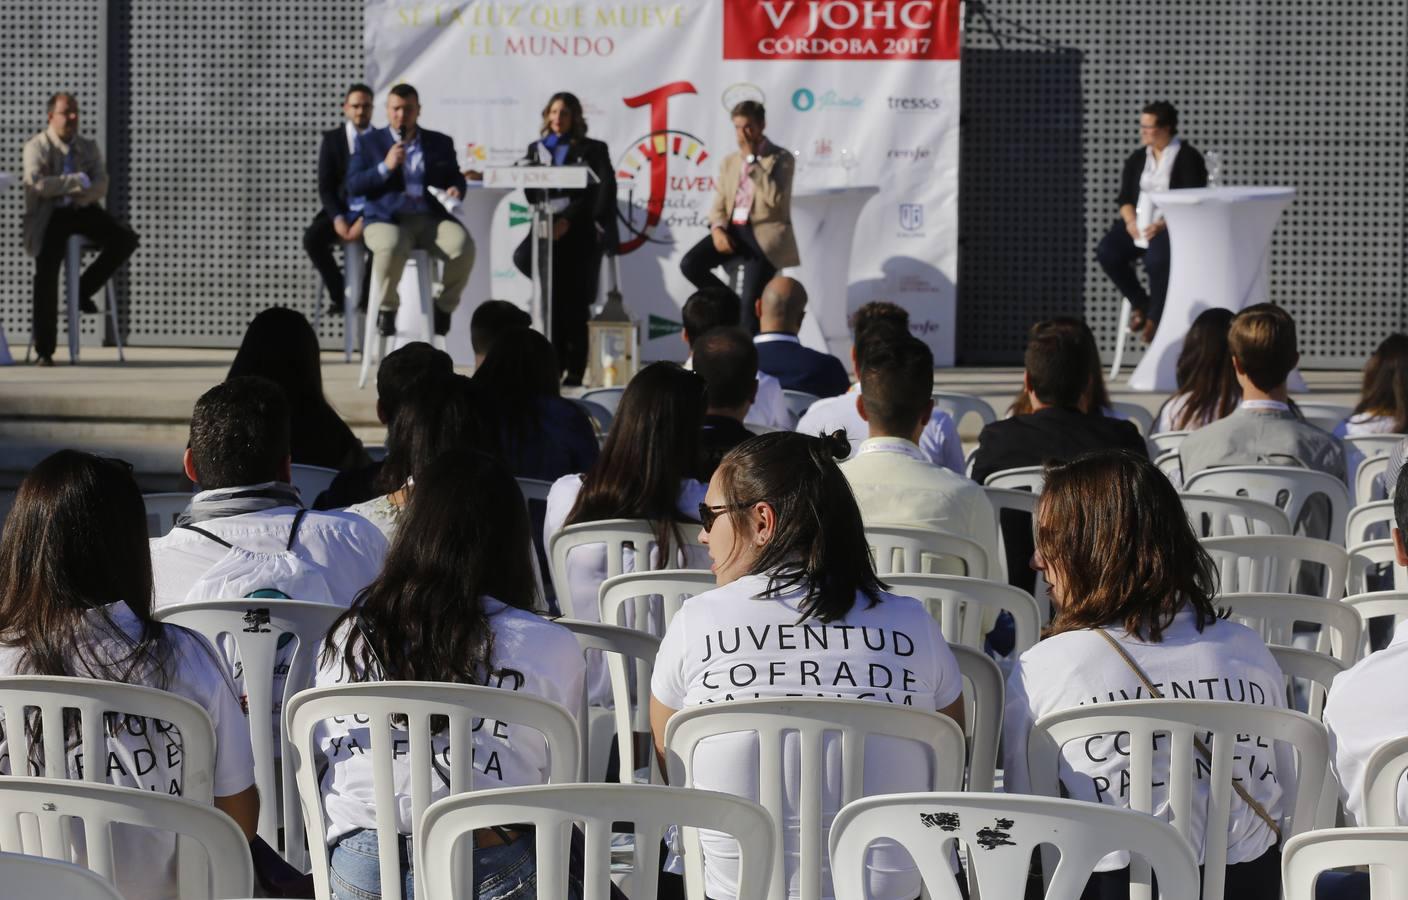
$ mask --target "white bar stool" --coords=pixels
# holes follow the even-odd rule
[[[78,364],[80,353],[80,306],[79,291],[82,257],[84,250],[99,249],[80,235],[73,235],[67,240],[64,267],[68,346],[71,364]],[[125,362],[125,354],[117,318],[117,303],[114,285],[111,277],[104,286],[106,313],[112,328],[120,362]],[[25,353],[27,363],[34,343],[32,335]]]
[[[363,281],[366,277],[365,265],[366,251],[362,240],[352,241],[341,241],[343,256],[344,290],[343,304],[344,316],[344,353],[346,362],[351,364],[356,345],[356,319]],[[323,313],[322,300],[325,288],[320,278],[315,298],[313,327],[315,332],[319,332]]]
[[[1132,313],[1132,306],[1127,298],[1122,297],[1118,324],[1117,329],[1116,346],[1109,374],[1109,380],[1113,381],[1119,376],[1126,347],[1126,343],[1130,336],[1129,324]]]
[[[414,265],[416,269],[423,319],[422,340],[444,350],[445,339],[434,334],[434,268],[430,253],[425,250],[413,250],[409,257],[407,265]],[[381,308],[382,296],[378,286],[374,281],[371,289],[364,327],[364,339],[361,370],[358,385],[364,389],[373,364],[385,354],[387,344],[392,338],[383,338],[378,334],[377,323]]]

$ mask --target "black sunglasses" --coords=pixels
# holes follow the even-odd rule
[[[724,512],[731,509],[741,509],[751,507],[762,500],[754,500],[749,502],[729,504],[718,506],[710,506],[704,502],[698,503],[698,512],[700,521],[704,531],[708,533],[719,516]]]

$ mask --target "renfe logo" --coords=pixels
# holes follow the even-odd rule
[[[724,0],[724,59],[788,59],[955,60],[959,58],[959,0]]]

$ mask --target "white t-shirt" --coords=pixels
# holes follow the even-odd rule
[[[1382,744],[1408,734],[1408,697],[1401,688],[1408,671],[1408,629],[1399,628],[1389,646],[1361,660],[1349,670],[1336,676],[1330,689],[1322,720],[1330,732],[1332,767],[1340,787],[1340,795],[1351,824],[1364,823],[1364,768],[1373,752]],[[1408,822],[1408,790],[1400,783],[1398,794],[1399,822]]]
[[[522,692],[559,703],[576,715],[583,686],[584,666],[578,641],[566,628],[530,612],[512,607],[486,596],[482,600],[493,635],[494,667],[515,670],[522,678],[501,672],[488,678],[488,685]],[[329,845],[351,831],[376,828],[373,773],[368,729],[344,718],[324,721],[315,734],[329,766],[321,783],[329,826],[327,836]],[[479,789],[546,784],[549,775],[546,745],[539,732],[524,726],[486,720],[473,734],[474,788]],[[393,731],[398,749],[392,763],[400,834],[411,834],[410,746],[404,730]],[[350,682],[342,660],[351,626],[343,625],[335,636],[336,655],[321,665],[316,680],[317,687]],[[436,766],[431,778],[432,800],[449,796],[449,769]],[[447,760],[451,749],[445,736],[432,737],[433,758]]]
[[[840,428],[845,429],[852,448],[851,457],[855,456],[861,443],[869,436],[869,424],[861,417],[857,404],[860,394],[860,386],[856,383],[846,394],[817,400],[800,419],[794,430],[813,436],[823,432],[828,434]],[[919,446],[929,461],[962,475],[966,472],[962,445],[955,421],[946,413],[935,407],[920,437]]]
[[[1049,637],[1023,653],[1008,676],[1003,740],[1005,790],[1010,793],[1032,793],[1026,753],[1032,725],[1044,715],[1078,706],[1150,697],[1138,676],[1106,641],[1091,631],[1075,631]],[[1168,699],[1231,700],[1278,708],[1285,707],[1282,672],[1259,635],[1242,625],[1219,619],[1199,633],[1191,608],[1178,613],[1158,644],[1132,639],[1119,628],[1106,628]],[[1071,798],[1128,808],[1128,767],[1112,736],[1070,742],[1063,749],[1058,773]],[[1277,778],[1294,778],[1294,757],[1284,744],[1254,738],[1238,745],[1236,767],[1246,790],[1275,818],[1281,814],[1282,789]],[[1235,798],[1231,810],[1228,863],[1254,861],[1276,842],[1274,834],[1246,804]],[[1167,794],[1168,750],[1166,742],[1156,752],[1154,799],[1156,814],[1168,820]],[[1200,777],[1192,806],[1196,856],[1203,859],[1203,831],[1209,783]],[[1127,852],[1106,855],[1095,871],[1111,871],[1129,865]]]
[[[874,607],[861,595],[845,618],[825,624],[813,619],[799,623],[798,607],[806,592],[800,588],[778,597],[759,597],[769,584],[766,574],[746,577],[687,600],[668,628],[657,656],[651,685],[654,697],[671,710],[734,699],[809,697],[866,699],[940,711],[960,697],[963,686],[957,663],[938,626],[919,601],[884,593]],[[757,800],[759,771],[757,734],[743,733],[707,739],[696,751],[693,786]],[[864,786],[866,796],[926,789],[930,786],[921,750],[908,741],[878,737],[867,745]],[[890,845],[872,851],[870,882],[875,900],[909,900],[920,893],[920,877],[905,853]],[[737,897],[737,842],[716,833],[703,833],[700,840],[706,856],[706,893],[717,900]],[[840,809],[840,745],[828,736],[822,808],[826,828]],[[783,840],[790,849],[797,846],[798,753],[794,738],[786,746],[787,812]],[[789,851],[789,897],[799,896],[796,849]],[[823,872],[823,898],[832,897],[829,868]]]
[[[607,578],[606,544],[588,544],[572,549],[567,556],[568,597],[557,597],[564,616],[585,621],[600,621],[599,589]],[[549,547],[553,536],[564,527],[564,523],[575,503],[583,481],[583,475],[575,474],[559,478],[550,489],[546,505],[543,547]],[[587,653],[587,678],[589,702],[596,706],[613,706],[607,665],[599,652],[592,651]],[[707,487],[696,480],[686,478],[681,485],[678,506],[681,515],[692,520],[698,517],[698,504],[704,500]],[[710,569],[711,561],[697,550],[680,558],[685,568]],[[622,554],[622,573],[637,571],[635,551],[626,547]],[[693,522],[680,522],[678,530],[686,541],[693,542],[697,537],[699,526]],[[664,631],[660,619],[653,619],[647,630],[658,635]],[[658,548],[652,545],[651,568],[659,567]]]
[[[168,625],[163,629],[171,651],[164,685],[152,674],[133,684],[162,688],[197,704],[209,714],[215,731],[214,797],[236,795],[254,785],[253,762],[248,725],[234,687],[214,648],[202,637],[184,628]],[[106,749],[106,781],[113,785],[137,788],[180,797],[183,785],[181,736],[173,729],[161,730],[152,720],[127,716],[117,734],[108,735]],[[175,837],[159,831],[118,825],[114,834],[115,883],[125,898],[176,898]],[[86,613],[93,647],[101,658],[125,659],[131,645],[114,635],[99,611]],[[129,607],[120,601],[105,608],[115,625],[131,640],[140,639],[141,623]],[[20,669],[23,652],[19,647],[0,645],[0,675],[33,674]],[[70,748],[68,755],[68,778],[81,780],[84,761],[93,755],[80,745]],[[0,740],[0,774],[14,774],[8,741]],[[42,776],[42,770],[26,767],[26,774]]]

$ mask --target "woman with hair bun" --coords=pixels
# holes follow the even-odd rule
[[[962,723],[962,685],[957,664],[935,621],[916,599],[889,594],[875,573],[857,504],[837,463],[851,452],[844,430],[817,437],[780,431],[751,438],[724,456],[699,507],[702,542],[707,545],[718,587],[688,600],[670,623],[659,651],[652,681],[651,720],[657,749],[662,753],[668,719],[681,708],[719,701],[791,696],[872,700],[939,711]],[[712,737],[696,756],[694,787],[756,798],[758,789],[758,743],[755,734]],[[922,750],[906,740],[876,738],[868,746],[863,789],[867,795],[924,790],[928,782]],[[871,854],[870,896],[879,900],[908,900],[920,894],[920,879],[909,858],[897,848],[878,845]],[[737,849],[732,839],[702,835],[708,897],[724,900],[737,896]],[[827,825],[839,806],[839,772],[828,770],[823,791]],[[796,850],[788,850],[789,896],[798,897],[799,864]],[[787,743],[788,771],[797,771],[795,742]],[[830,872],[823,874],[823,897],[831,897]],[[795,810],[784,827],[796,832]],[[787,847],[796,848],[795,833],[785,838]]]

